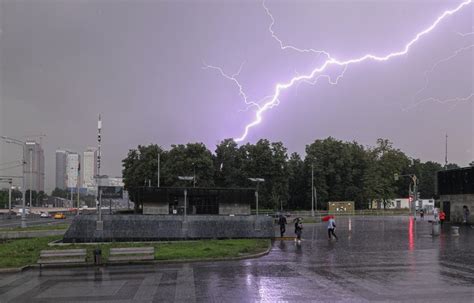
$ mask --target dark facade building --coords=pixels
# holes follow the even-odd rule
[[[455,169],[438,172],[437,179],[437,183],[440,206],[446,214],[446,220],[454,222],[462,222],[463,218],[463,207],[466,206],[470,210],[471,214],[467,221],[473,224],[474,202],[474,167],[467,167],[465,168]]]
[[[254,189],[234,189],[212,188],[189,188],[149,187],[143,187],[138,190],[138,200],[143,204],[143,214],[161,214],[180,215],[184,214],[185,210],[187,215],[251,215],[251,205],[255,199],[255,193]]]

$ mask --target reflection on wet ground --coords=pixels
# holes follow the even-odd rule
[[[0,302],[69,302],[73,301],[104,302],[116,301],[125,302],[228,302],[278,301],[299,302],[309,301],[316,302],[341,301],[352,302],[387,301],[474,302],[474,228],[461,227],[459,236],[451,236],[449,226],[444,226],[439,237],[430,236],[431,226],[428,222],[413,221],[406,217],[359,217],[355,218],[337,218],[337,233],[339,241],[327,239],[326,223],[304,225],[302,244],[298,245],[293,241],[275,241],[269,255],[256,259],[207,263],[165,264],[142,266],[120,266],[97,269],[85,268],[57,270],[49,269],[40,277],[35,270],[13,275],[0,275]]]

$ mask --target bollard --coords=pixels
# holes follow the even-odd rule
[[[439,236],[440,232],[440,226],[438,222],[436,221],[435,220],[432,224],[432,236]]]
[[[94,251],[94,264],[97,265],[101,265],[101,250],[100,248],[96,248]]]
[[[453,226],[451,227],[452,235],[455,236],[459,236],[459,227],[457,226]]]

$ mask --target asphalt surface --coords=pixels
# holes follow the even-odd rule
[[[474,229],[468,226],[460,228],[460,236],[451,235],[450,226],[445,225],[439,237],[430,236],[431,226],[427,221],[414,222],[405,217],[382,218],[378,217],[336,219],[338,240],[328,240],[325,223],[304,226],[301,246],[292,241],[275,241],[270,253],[262,258],[234,261],[196,263],[112,266],[101,268],[48,269],[40,276],[38,271],[32,270],[17,274],[0,274],[0,302],[254,302],[258,301],[275,302],[444,302],[474,302]],[[293,227],[287,226],[288,235],[292,235]]]

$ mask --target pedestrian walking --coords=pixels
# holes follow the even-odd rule
[[[331,240],[333,235],[335,239],[338,240],[338,238],[334,232],[334,231],[336,227],[336,223],[334,217],[332,216],[328,221],[328,236],[329,240]]]
[[[295,232],[296,236],[295,241],[296,242],[299,244],[301,243],[301,239],[303,227],[302,220],[301,218],[297,218],[295,224]]]
[[[424,211],[422,208],[420,211],[420,216],[421,220],[424,220]]]
[[[442,209],[439,213],[439,219],[441,226],[442,226],[446,218],[446,215],[444,211]]]
[[[286,226],[287,222],[286,217],[284,215],[280,214],[279,218],[278,223],[280,227],[280,231],[281,237],[283,237],[286,230]]]
[[[469,208],[465,205],[463,207],[463,223],[467,224],[468,223],[468,219],[470,214],[470,212]]]
[[[433,212],[434,218],[434,220],[435,222],[439,221],[439,209],[436,207],[435,207]]]

